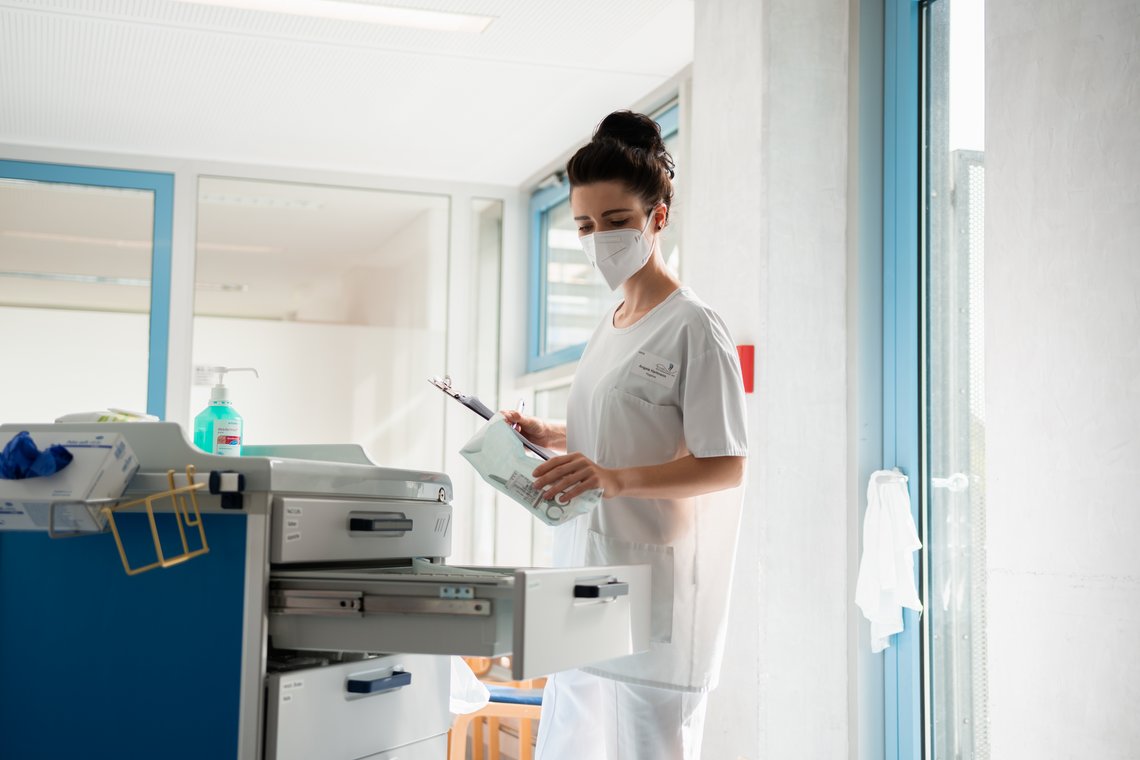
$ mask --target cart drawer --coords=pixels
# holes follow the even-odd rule
[[[309,760],[314,757],[332,760],[352,760],[385,752],[446,733],[450,724],[449,706],[450,664],[447,657],[417,655],[398,655],[268,675],[267,680],[266,760]]]
[[[338,562],[416,557],[445,557],[451,553],[451,505],[442,502],[387,500],[357,500],[328,498],[276,497],[272,503],[270,561],[275,564],[286,563]]]
[[[358,571],[274,572],[271,579],[269,629],[273,646],[284,649],[359,652],[401,652],[479,656],[513,655],[513,676],[521,680],[647,650],[649,641],[650,566],[641,565],[544,569],[428,567],[400,574],[389,571]]]

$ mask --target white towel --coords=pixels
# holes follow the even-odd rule
[[[879,470],[871,475],[868,485],[868,504],[863,525],[863,548],[855,596],[856,603],[870,622],[872,652],[880,652],[889,646],[889,637],[903,630],[903,607],[918,611],[922,609],[914,579],[913,552],[921,548],[911,511],[906,477],[896,471]]]

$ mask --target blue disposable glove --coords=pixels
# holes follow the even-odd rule
[[[71,463],[73,456],[64,446],[56,444],[41,452],[35,444],[27,431],[21,431],[9,441],[0,454],[0,478],[14,480],[51,475],[61,470]]]

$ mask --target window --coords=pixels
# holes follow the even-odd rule
[[[26,370],[8,374],[0,420],[15,422],[45,422],[64,414],[119,407],[165,416],[169,311],[173,176],[168,174],[0,160],[0,322],[9,364]]]
[[[933,760],[972,760],[989,757],[987,734],[985,636],[985,444],[983,319],[984,93],[984,0],[935,0],[923,12],[923,196],[925,200],[921,218],[922,378],[923,539],[925,546],[924,689],[927,729],[927,757]]]
[[[552,179],[554,184],[539,189],[532,196],[530,205],[532,232],[531,297],[529,319],[527,370],[533,372],[574,361],[579,358],[601,315],[620,298],[620,293],[613,293],[596,275],[583,254],[578,240],[577,227],[571,216],[568,183]],[[667,147],[679,165],[678,106],[672,105],[656,115]],[[679,272],[680,253],[679,249],[680,233],[677,218],[673,217],[662,238],[662,252],[669,266]]]
[[[884,466],[898,466],[908,475],[912,505],[924,544],[918,569],[925,614],[904,613],[904,626],[884,658],[886,756],[892,760],[981,760],[988,757],[986,697],[984,546],[985,511],[983,359],[984,33],[983,0],[885,0],[883,289],[884,293]]]

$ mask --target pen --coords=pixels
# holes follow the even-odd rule
[[[526,403],[524,398],[520,398],[516,406],[516,410],[521,416],[525,411]],[[516,431],[521,432],[521,424],[516,424],[512,426]]]

